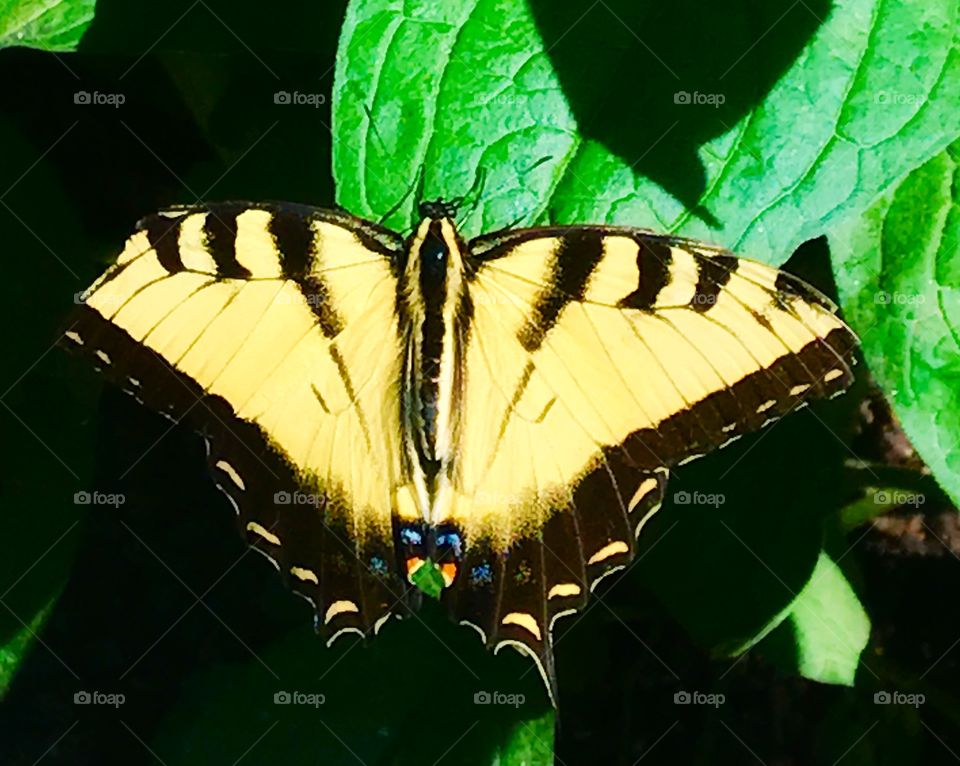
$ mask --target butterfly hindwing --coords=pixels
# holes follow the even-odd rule
[[[213,476],[235,509],[243,534],[281,569],[295,590],[315,604],[318,627],[333,637],[344,632],[370,633],[402,605],[407,586],[398,573],[392,533],[393,493],[399,469],[399,417],[396,384],[399,344],[393,306],[395,295],[394,257],[403,244],[395,235],[340,213],[286,205],[226,204],[169,210],[143,220],[116,263],[86,292],[64,342],[89,355],[98,366],[144,403],[176,421],[186,420],[206,437]]]
[[[644,474],[621,462],[618,471],[623,479],[637,487],[625,505],[607,470],[595,471],[577,487],[575,496],[551,515],[540,532],[521,538],[504,549],[493,546],[483,537],[468,545],[460,576],[443,597],[454,621],[475,628],[488,648],[496,651],[508,645],[528,653],[535,661],[553,701],[558,697],[554,668],[553,629],[557,620],[584,608],[590,593],[601,580],[625,567],[632,557],[635,539],[645,521],[659,508],[666,487],[666,468]]]
[[[586,590],[633,559],[636,534],[662,501],[669,469],[767,424],[813,397],[833,396],[848,387],[855,339],[828,301],[811,288],[777,270],[699,243],[636,230],[599,227],[561,227],[508,232],[476,239],[468,245],[472,312],[468,342],[462,429],[471,435],[459,454],[449,518],[464,530],[468,563],[476,545],[484,562],[500,556],[504,578],[515,559],[530,560],[530,547],[542,546],[541,586],[546,606],[535,605],[506,578],[494,616],[479,617],[472,600],[468,568],[447,599],[456,619],[472,622],[482,618],[487,641],[494,644],[505,636],[504,616],[517,612],[510,635],[542,659],[554,619],[584,606]],[[543,659],[540,669],[552,687],[551,666]]]

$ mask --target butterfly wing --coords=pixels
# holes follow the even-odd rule
[[[557,618],[580,609],[598,580],[630,562],[641,525],[660,506],[669,468],[732,441],[817,397],[834,395],[849,386],[855,338],[823,296],[788,274],[700,243],[633,230],[598,227],[566,227],[493,234],[470,243],[472,316],[467,353],[463,417],[464,446],[457,465],[451,519],[463,529],[468,544],[460,577],[445,595],[455,619],[477,628],[491,648],[510,645],[534,655],[552,693],[551,627]]]
[[[400,353],[393,305],[396,281],[392,269],[401,242],[390,233],[342,214],[296,206],[229,203],[202,208],[174,208],[143,220],[116,263],[86,292],[63,342],[85,354],[139,400],[177,422],[185,419],[206,437],[213,476],[236,510],[243,533],[287,576],[293,589],[315,604],[318,626],[333,639],[344,632],[375,632],[403,600],[407,589],[396,568],[391,511],[400,468],[397,381]]]

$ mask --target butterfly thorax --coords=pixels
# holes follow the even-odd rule
[[[426,217],[408,241],[404,271],[398,287],[398,304],[404,353],[401,387],[403,437],[409,477],[417,489],[422,512],[429,521],[453,472],[459,426],[458,414],[461,397],[464,318],[468,301],[464,276],[462,243],[450,218]]]

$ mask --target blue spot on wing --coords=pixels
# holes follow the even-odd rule
[[[480,587],[493,583],[493,571],[491,565],[487,562],[474,566],[470,572],[469,579],[471,586]]]
[[[445,532],[437,535],[437,541],[438,547],[449,547],[453,552],[458,560],[462,554],[462,541],[460,535],[455,532]]]

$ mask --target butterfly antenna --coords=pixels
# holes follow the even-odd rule
[[[417,175],[417,179],[414,185],[416,189],[415,198],[415,203],[412,208],[411,215],[411,228],[415,228],[419,222],[416,217],[420,215],[420,208],[423,201],[423,191],[425,184],[425,166],[421,165]]]
[[[455,204],[459,207],[466,199],[472,196],[473,199],[467,212],[461,216],[458,222],[458,226],[469,219],[475,211],[482,197],[482,193],[486,178],[486,172],[485,168],[481,167],[478,169],[473,183],[469,190],[461,197],[457,199]]]
[[[367,117],[371,132],[377,144],[381,155],[386,155],[387,151],[385,142],[377,129],[373,114],[369,106],[365,102],[362,106]],[[413,187],[410,187],[391,208],[378,219],[378,223],[382,225],[391,217],[396,213],[409,197]]]
[[[387,212],[382,215],[378,221],[381,226],[399,210],[411,195],[414,189],[414,185],[410,185],[406,191],[392,207]]]
[[[515,219],[504,228],[508,229],[512,229],[517,228],[520,224],[524,222],[528,215],[529,214],[525,213]],[[529,226],[534,224],[528,224]]]

